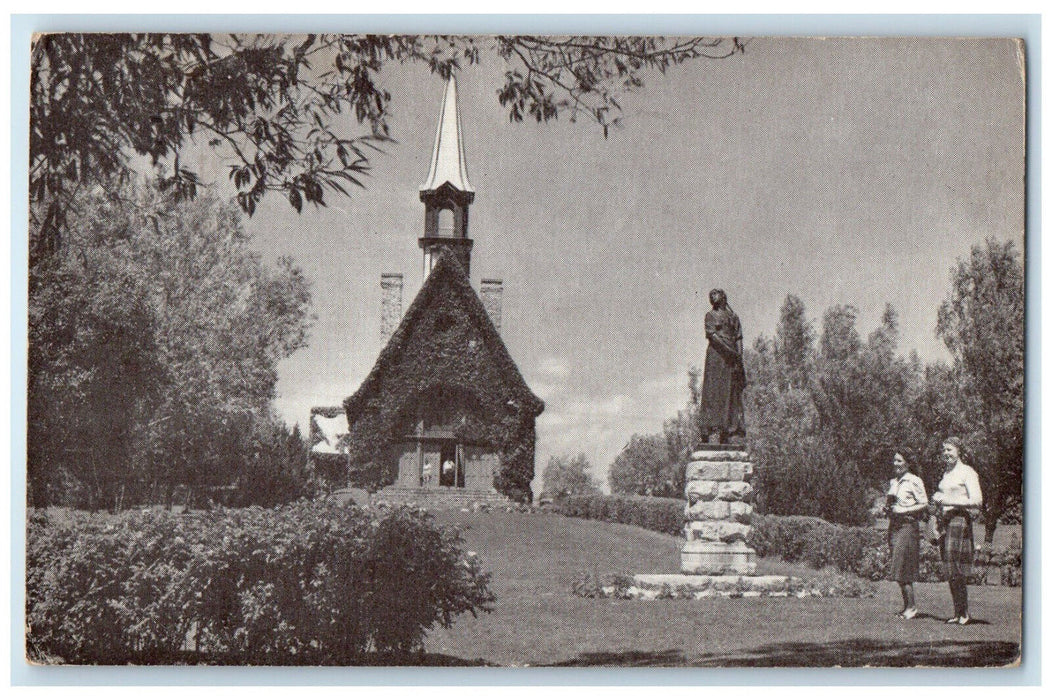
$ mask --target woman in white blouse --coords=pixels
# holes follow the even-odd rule
[[[931,502],[935,505],[940,549],[945,577],[948,582],[954,606],[954,615],[946,623],[969,624],[966,578],[970,575],[974,556],[974,543],[972,521],[982,504],[982,494],[977,473],[974,469],[961,461],[961,442],[959,438],[949,437],[942,443],[942,457],[944,464],[944,472]]]
[[[928,507],[928,501],[923,481],[915,474],[911,472],[912,456],[907,450],[903,449],[894,454],[893,463],[894,477],[890,481],[887,495],[888,533],[891,552],[890,578],[899,584],[904,608],[897,614],[903,618],[912,620],[917,614],[913,583],[919,578],[919,545],[920,535],[919,520]]]

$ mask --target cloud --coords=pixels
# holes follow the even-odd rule
[[[542,376],[547,378],[564,379],[570,376],[571,372],[570,368],[564,358],[553,356],[549,356],[542,359],[537,369]]]

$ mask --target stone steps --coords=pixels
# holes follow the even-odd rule
[[[491,506],[501,506],[514,505],[510,499],[494,490],[483,490],[448,487],[415,487],[389,486],[373,494],[373,502],[384,502],[394,504],[413,504],[426,508],[444,510],[454,510],[479,504],[485,504]]]

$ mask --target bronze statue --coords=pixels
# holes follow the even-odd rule
[[[714,289],[708,294],[712,308],[705,316],[705,333],[709,343],[706,355],[698,423],[702,430],[703,440],[722,443],[744,441],[745,427],[742,394],[746,382],[743,361],[742,333],[740,320],[728,304],[726,295],[722,289]]]

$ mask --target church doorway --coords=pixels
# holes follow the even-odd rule
[[[444,441],[441,448],[440,457],[440,471],[439,486],[464,488],[464,463],[462,446],[452,441]]]

